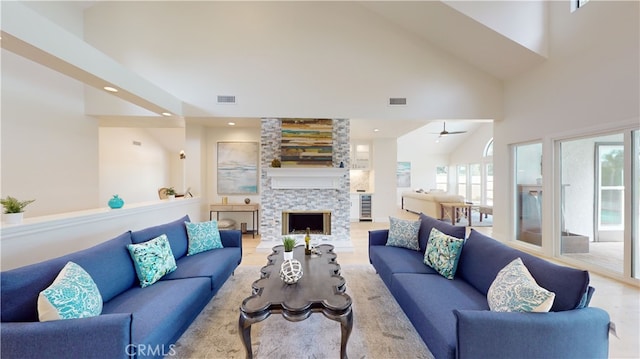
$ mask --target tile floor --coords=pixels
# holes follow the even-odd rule
[[[640,358],[640,297],[640,289],[590,272],[591,284],[596,290],[590,306],[603,308],[607,311],[616,325],[618,338],[610,336],[609,358]],[[388,223],[382,222],[359,222],[351,224],[351,239],[354,247],[352,252],[338,252],[338,262],[343,265],[352,264],[368,264],[368,230],[388,228]],[[254,238],[250,235],[243,235],[243,260],[241,265],[250,265],[261,266],[266,264],[267,252],[255,250],[260,241],[259,235]],[[405,218],[418,218],[415,214],[399,210],[398,216]],[[474,227],[479,231],[488,235],[492,233],[492,227]]]

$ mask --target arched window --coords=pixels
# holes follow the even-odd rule
[[[483,157],[492,157],[493,155],[493,138],[491,138],[487,143],[484,150]]]

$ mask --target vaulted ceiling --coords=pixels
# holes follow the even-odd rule
[[[373,1],[354,3],[355,8],[360,7],[358,21],[375,21],[375,26],[383,22],[387,28],[401,34],[417,47],[436,49],[484,73],[500,82],[522,73],[544,61],[545,54],[522,45],[522,41],[508,37],[508,31],[500,31],[494,26],[484,24],[479,18],[467,15],[462,2],[458,4],[438,1]],[[208,70],[206,59],[186,59],[181,63],[174,63],[157,55],[158,62],[127,66],[153,84],[158,84],[178,99],[185,102],[186,111],[198,114],[193,116],[186,115],[186,120],[213,126],[225,125],[230,116],[218,115],[207,109],[208,104],[190,100],[195,86],[200,93],[216,94],[220,91],[203,79]],[[352,136],[358,138],[385,137],[397,137],[433,121],[437,122],[434,128],[441,126],[442,120],[455,121],[456,129],[472,131],[474,127],[473,118],[420,118],[416,116],[399,117],[391,120],[387,114],[382,120],[371,117],[353,119]],[[155,28],[141,27],[136,31],[154,33],[159,37],[158,43],[164,43],[171,47],[165,49],[167,56],[172,53],[189,53],[194,49],[188,49],[184,38],[172,38],[171,34],[183,34],[181,26],[190,23],[190,19],[179,19],[182,13],[178,12],[172,22],[155,21]],[[96,22],[108,1],[83,1],[74,3],[86,13],[86,21]],[[149,56],[153,56],[153,52],[141,53],[151,47],[142,44],[127,55],[134,62]],[[90,74],[78,74],[76,65],[72,63],[68,66],[58,67],[58,71],[76,71],[72,76],[91,84]],[[246,15],[252,3],[246,3],[242,9],[245,17],[237,21],[257,22],[263,14],[255,13]],[[285,3],[269,3],[272,11],[290,12],[293,8]],[[103,116],[102,121],[114,125],[123,121],[123,116]],[[238,116],[240,125],[259,126],[257,122],[250,120],[253,116]],[[335,7],[336,11],[340,11],[340,4],[321,2],[323,7]],[[291,17],[296,17],[296,11],[308,11],[314,7],[301,7],[290,13]],[[118,24],[112,24],[115,30],[103,29],[104,34],[118,33]],[[90,29],[84,40],[91,42],[92,36],[91,27],[84,26]],[[209,29],[195,29],[197,38]],[[121,53],[114,56],[117,61],[126,62]],[[113,56],[107,48],[102,50],[109,56]],[[139,23],[146,25],[153,23],[147,20]],[[188,86],[188,79],[192,79],[193,86]],[[218,37],[228,34],[213,34]],[[352,5],[350,14],[355,13]],[[197,41],[187,43],[198,45]],[[151,19],[156,13],[150,12]],[[179,68],[166,67],[168,64]],[[132,115],[128,120],[135,121]],[[136,103],[134,99],[125,100]],[[27,51],[22,56],[29,56]]]

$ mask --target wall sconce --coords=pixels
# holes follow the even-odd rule
[[[184,150],[181,150],[179,154],[179,158],[182,160],[186,159],[186,156]]]

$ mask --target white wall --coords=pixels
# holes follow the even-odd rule
[[[486,145],[493,137],[493,123],[484,123],[472,132],[467,134],[463,143],[457,146],[455,150],[450,153],[449,160],[451,165],[478,163],[483,163],[483,156]]]
[[[99,129],[99,137],[100,149],[99,153],[100,193],[100,204],[104,206],[114,194],[118,194],[126,203],[133,203],[158,200],[158,189],[162,187],[173,187],[177,190],[182,186],[182,182],[172,182],[172,172],[181,173],[183,168],[176,168],[181,164],[179,160],[171,161],[173,157],[177,158],[178,154],[168,153],[163,146],[159,143],[143,129],[137,128],[120,128],[104,127]],[[140,146],[132,144],[140,141]]]
[[[446,4],[474,19],[527,48],[546,57],[548,50],[548,13],[546,1],[445,1]],[[567,10],[570,4],[566,3]]]
[[[32,199],[37,201],[27,207],[25,217],[29,217],[97,207],[99,202],[98,185],[98,126],[97,121],[84,115],[83,87],[80,83],[2,49],[2,90],[1,94],[2,110],[2,176],[1,187],[2,197],[10,195],[23,200]]]
[[[254,195],[231,195],[219,194],[217,190],[217,146],[218,142],[255,142],[260,143],[260,128],[253,128],[233,127],[228,127],[206,128],[206,164],[205,168],[207,173],[206,180],[207,196],[208,204],[221,203],[222,197],[227,196],[229,203],[244,203],[244,198],[249,198],[252,203],[259,203],[261,190],[258,178],[258,193]],[[248,229],[252,230],[252,213],[236,213],[226,212],[220,214],[220,219],[230,218],[236,221],[236,229],[240,229],[240,224],[243,222],[247,223]],[[214,220],[216,214],[214,213]]]
[[[545,175],[543,192],[553,193],[555,182],[546,179],[553,170],[552,143],[554,139],[599,130],[640,123],[638,100],[640,96],[640,38],[639,18],[640,6],[639,2],[592,1],[574,13],[570,13],[567,2],[549,2],[550,14],[550,43],[549,60],[537,68],[505,83],[505,117],[503,121],[495,121],[494,163],[495,187],[505,190],[495,191],[494,210],[494,237],[502,239],[512,239],[508,213],[512,210],[511,172],[509,144],[539,140],[543,140],[543,168]],[[553,234],[554,201],[543,201],[543,243],[548,242]],[[552,247],[545,247],[548,253],[552,252]]]
[[[373,158],[372,163],[375,170],[371,172],[374,177],[374,192],[372,196],[372,215],[375,222],[389,222],[389,216],[395,215],[398,207],[398,201],[396,192],[397,182],[396,169],[397,171],[397,140],[394,138],[381,138],[372,140],[373,148]]]

